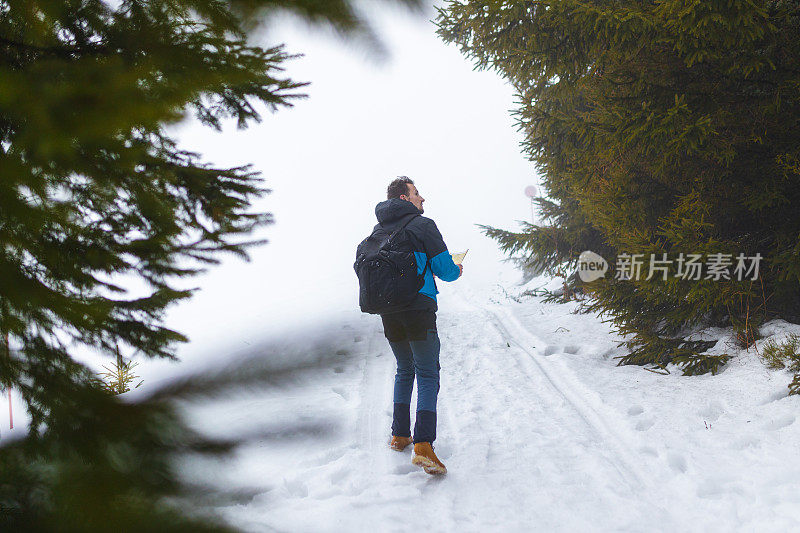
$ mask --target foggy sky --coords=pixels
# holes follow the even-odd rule
[[[180,348],[182,357],[250,344],[278,331],[358,306],[357,281],[352,267],[356,246],[375,225],[374,206],[385,198],[387,183],[400,174],[412,177],[425,201],[425,215],[435,220],[451,253],[470,248],[465,264],[464,280],[491,282],[502,256],[494,243],[482,235],[474,224],[487,224],[516,230],[518,219],[530,220],[530,201],[522,194],[526,185],[538,183],[533,165],[520,153],[521,133],[517,132],[509,112],[514,106],[513,90],[494,73],[474,71],[470,62],[453,46],[446,46],[435,34],[432,9],[422,17],[384,6],[372,19],[391,56],[380,63],[360,43],[344,42],[331,33],[284,18],[264,31],[257,41],[264,46],[284,42],[288,52],[305,56],[285,63],[287,74],[297,81],[309,81],[308,99],[294,102],[296,107],[265,114],[263,122],[241,132],[232,124],[219,134],[190,121],[173,130],[184,148],[203,154],[205,160],[221,165],[253,164],[273,192],[255,206],[272,213],[276,222],[258,233],[271,242],[251,251],[251,263],[230,257],[209,273],[187,284],[202,289],[193,299],[178,306],[169,313],[168,326],[187,334],[192,342]],[[438,281],[445,300],[447,288]]]

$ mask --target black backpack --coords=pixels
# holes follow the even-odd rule
[[[416,299],[417,294],[424,284],[424,276],[428,267],[427,262],[421,275],[417,273],[417,264],[412,245],[403,229],[419,214],[412,214],[390,236],[380,225],[376,226],[371,235],[358,244],[354,268],[359,280],[359,302],[362,312],[374,314],[384,314],[403,310]]]

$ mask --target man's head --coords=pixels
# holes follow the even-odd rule
[[[423,206],[424,198],[420,196],[417,189],[410,178],[404,176],[400,176],[389,184],[387,191],[387,199],[398,198],[411,202],[420,212],[424,212]]]

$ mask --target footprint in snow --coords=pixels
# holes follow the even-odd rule
[[[577,354],[580,350],[580,346],[572,345],[568,345],[566,346],[565,346],[563,351],[566,353],[571,354]]]
[[[771,420],[764,425],[764,428],[770,430],[778,430],[791,425],[795,422],[796,418],[795,416],[790,414],[779,416]]]
[[[648,446],[642,446],[639,450],[641,453],[650,456],[654,457],[658,457],[659,453],[656,449]]]
[[[550,346],[546,346],[544,352],[544,356],[548,357],[559,352],[560,350],[558,346],[552,345],[548,345]]]
[[[639,405],[634,405],[629,408],[627,412],[628,416],[636,416],[641,415],[644,411],[643,407]]]
[[[442,446],[435,445],[435,452],[437,456],[441,459],[446,459],[452,456],[452,449],[447,445],[440,445]]]
[[[419,467],[408,462],[395,466],[394,471],[393,471],[395,475],[405,475],[413,473],[418,471]]]
[[[732,487],[737,492],[741,492],[730,485],[736,481],[731,475],[724,474],[720,475],[713,475],[701,482],[697,490],[698,497],[706,499],[719,499],[731,491]]]
[[[336,485],[340,484],[348,479],[352,475],[352,470],[348,467],[340,467],[335,469],[327,475],[332,485]]]
[[[726,412],[725,406],[718,402],[714,401],[709,403],[703,408],[698,410],[697,414],[705,420],[710,422],[714,422],[718,420],[722,414]]]
[[[600,355],[604,360],[608,360],[610,358],[617,352],[617,348],[610,348],[600,353]]]
[[[349,400],[350,396],[346,389],[342,387],[334,387],[330,390],[340,396],[345,400]]]
[[[653,419],[649,418],[643,418],[636,423],[635,428],[638,431],[646,431],[650,429],[655,423]]]
[[[788,392],[784,391],[777,391],[770,394],[766,397],[762,403],[762,406],[784,398],[788,396]]]
[[[303,461],[303,465],[310,467],[317,467],[332,463],[342,458],[349,451],[349,447],[341,447],[326,451],[308,459],[307,461]]]
[[[681,473],[685,473],[687,470],[687,462],[685,458],[681,455],[677,453],[673,452],[669,452],[667,457],[667,461],[670,467],[674,470]]]

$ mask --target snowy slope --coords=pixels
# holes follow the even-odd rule
[[[394,360],[376,317],[354,313],[341,317],[331,338],[339,354],[277,388],[188,409],[197,426],[214,435],[264,430],[267,436],[223,464],[188,462],[185,473],[213,480],[221,486],[251,489],[252,496],[221,510],[230,521],[248,531],[481,531],[800,531],[800,424],[795,422],[800,399],[786,396],[789,374],[767,370],[754,352],[740,352],[720,341],[717,348],[737,355],[718,376],[660,376],[637,367],[615,367],[617,337],[596,316],[573,314],[576,304],[544,304],[536,299],[513,300],[505,292],[519,289],[482,286],[464,281],[442,288],[438,326],[442,345],[437,453],[449,469],[445,477],[430,477],[411,464],[411,450],[399,454],[385,447],[390,434]],[[765,327],[765,334],[784,334],[793,327],[778,322]]]

